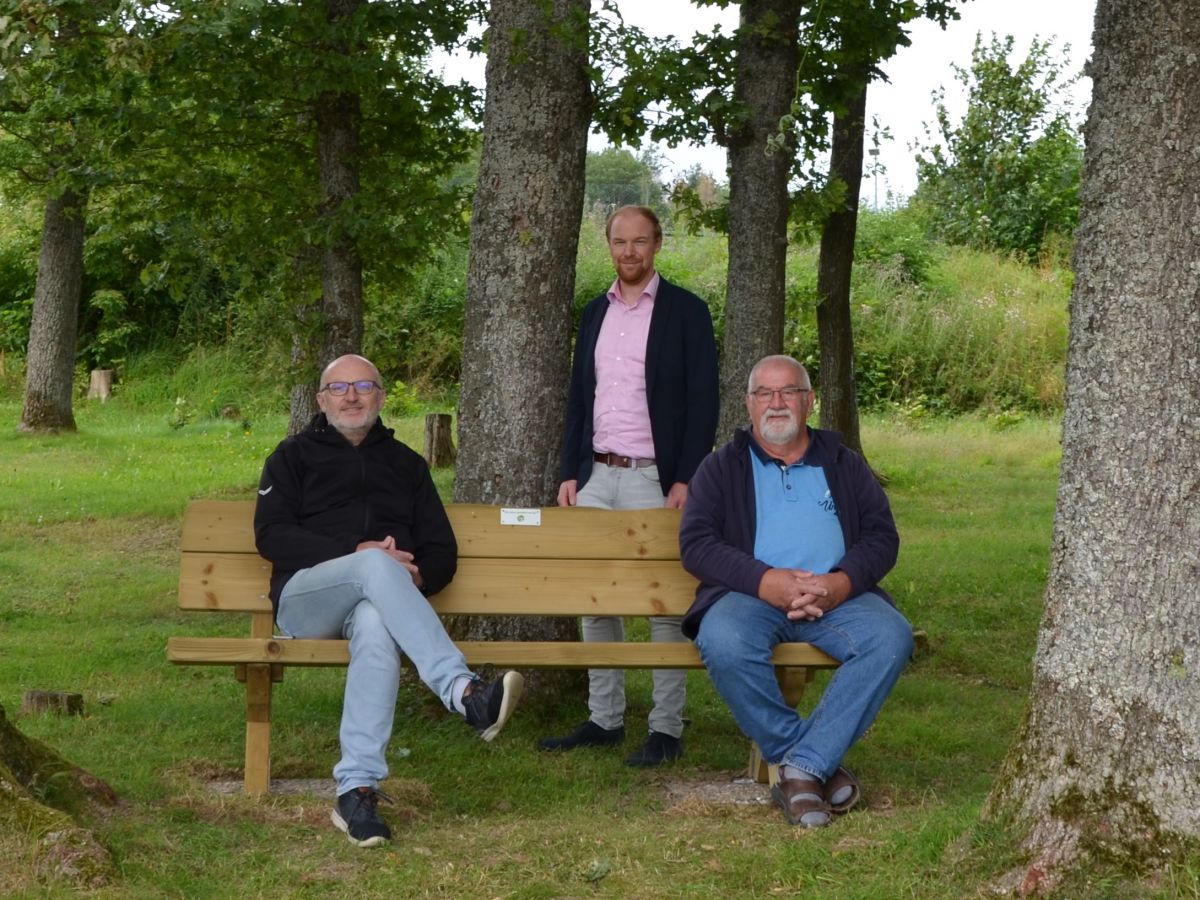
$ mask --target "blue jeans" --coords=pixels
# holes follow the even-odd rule
[[[755,742],[768,762],[789,764],[823,780],[834,774],[846,751],[869,727],[912,654],[912,629],[906,619],[884,599],[873,593],[858,594],[815,621],[790,621],[782,611],[755,597],[731,591],[715,603],[704,616],[695,642],[711,678],[743,732]],[[770,661],[774,646],[781,642],[809,642],[841,662],[812,713],[805,719],[785,702]]]
[[[458,677],[473,677],[459,649],[450,639],[438,617],[405,568],[380,549],[369,549],[330,560],[296,573],[283,587],[276,621],[284,633],[297,638],[348,638],[350,655],[339,736],[342,756],[333,771],[339,795],[356,787],[373,787],[388,774],[385,751],[392,732],[399,681],[402,654],[410,659],[421,679],[449,709],[453,709],[453,688]]]

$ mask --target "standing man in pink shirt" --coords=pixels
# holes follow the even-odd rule
[[[655,213],[646,207],[625,206],[610,215],[605,230],[617,277],[611,288],[584,308],[577,335],[561,464],[560,506],[585,506],[609,509],[684,508],[689,479],[713,447],[718,416],[718,365],[711,316],[705,303],[692,293],[663,279],[653,267],[662,243],[662,229]],[[620,670],[589,670],[589,719],[569,735],[539,740],[541,749],[560,750],[620,744],[624,739],[624,673]],[[686,670],[655,670],[648,740],[624,761],[631,766],[655,766],[681,756]],[[582,630],[584,641],[622,641],[625,627],[620,617],[583,617]],[[684,642],[679,617],[650,617],[653,641]]]

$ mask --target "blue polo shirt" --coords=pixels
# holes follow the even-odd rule
[[[845,554],[844,537],[833,499],[822,467],[806,465],[803,459],[790,465],[770,456],[752,439],[751,455],[756,501],[756,525],[754,557],[774,567],[803,569],[818,574],[828,574]]]

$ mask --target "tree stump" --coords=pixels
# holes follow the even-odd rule
[[[90,371],[90,382],[87,394],[87,399],[99,399],[104,403],[111,395],[114,373],[113,369],[95,369]]]
[[[42,691],[32,690],[25,692],[22,698],[21,714],[26,715],[31,715],[49,712],[71,715],[81,715],[83,711],[83,699],[81,694],[61,691]]]
[[[446,467],[455,465],[456,451],[453,443],[451,428],[452,418],[450,414],[442,413],[433,413],[425,415],[424,428],[424,457],[430,468]]]

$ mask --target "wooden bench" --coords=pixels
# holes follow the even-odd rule
[[[555,507],[505,514],[525,524],[502,524],[500,507],[454,503],[447,508],[459,545],[459,569],[451,585],[430,600],[440,614],[568,616],[593,615],[683,615],[693,598],[697,581],[680,566],[677,536],[679,511],[663,509],[621,512]],[[244,637],[170,637],[167,658],[175,664],[230,665],[245,686],[245,791],[261,795],[269,790],[272,683],[280,681],[286,666],[347,666],[347,641],[276,638],[268,588],[270,566],[256,551],[253,533],[253,501],[204,501],[191,502],[184,516],[178,605],[186,610],[249,614],[249,634]],[[692,643],[459,642],[469,664],[517,668],[703,668]],[[780,644],[772,658],[786,699],[795,706],[815,669],[836,667],[837,662],[810,644]],[[752,746],[749,774],[764,783],[773,775]]]

